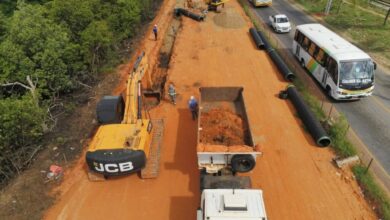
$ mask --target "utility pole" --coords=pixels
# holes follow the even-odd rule
[[[325,15],[328,15],[330,11],[332,3],[332,0],[328,0],[326,6],[325,11]]]

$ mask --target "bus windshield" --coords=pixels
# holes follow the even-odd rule
[[[370,61],[372,60],[364,60],[362,61],[341,61],[340,64],[340,75],[339,79],[340,85],[351,86],[359,86],[363,85],[372,84],[373,82],[373,78],[374,64]]]

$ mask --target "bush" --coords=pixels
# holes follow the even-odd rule
[[[18,98],[9,98],[0,100],[0,183],[3,183],[26,165],[26,161],[35,150],[36,148],[35,144],[39,141],[43,134],[45,119],[45,111],[36,105],[35,101],[28,95]]]

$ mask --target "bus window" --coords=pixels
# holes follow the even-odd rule
[[[310,43],[310,40],[306,37],[305,36],[302,44],[302,47],[306,50],[307,50]]]
[[[317,57],[317,55],[319,52],[320,49],[317,45],[313,53],[313,57]]]
[[[315,58],[317,61],[318,62],[322,65],[324,65],[325,56],[324,56],[325,54],[323,50],[318,48],[319,49],[315,57]]]
[[[295,36],[295,38],[294,38],[297,42],[298,44],[302,45],[303,40],[304,36],[302,33],[297,30]]]
[[[315,42],[311,42],[310,46],[309,47],[308,53],[313,57],[315,57],[315,51],[317,47],[314,43]]]
[[[323,60],[324,65],[325,69],[328,64],[327,61],[328,63],[328,57],[329,57],[327,53],[324,52],[324,55],[322,60]]]
[[[338,67],[337,63],[333,58],[329,57],[328,58],[327,67],[326,67],[328,72],[332,78],[335,83],[336,84],[337,84],[338,72]]]

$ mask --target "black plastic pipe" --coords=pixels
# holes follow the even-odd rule
[[[174,11],[176,16],[178,16],[183,15],[191,18],[197,21],[202,21],[204,20],[204,16],[202,15],[198,15],[191,12],[185,9],[181,8],[176,8]]]
[[[331,140],[320,123],[315,117],[313,113],[309,108],[298,92],[295,87],[295,86],[290,85],[287,89],[287,94],[289,99],[290,99],[297,111],[306,128],[308,129],[311,135],[314,139],[316,141],[317,145],[321,147],[325,147],[331,144]]]
[[[262,41],[264,45],[264,49],[268,52],[274,50],[273,48],[269,43],[264,34],[260,31],[257,32]]]
[[[286,80],[291,81],[296,78],[295,77],[295,76],[290,70],[281,58],[277,53],[275,50],[270,50],[272,51],[268,51],[268,53],[271,58],[278,68],[279,70],[283,75]]]
[[[252,27],[252,28],[249,29],[249,31],[255,43],[257,48],[260,49],[264,48],[264,44],[261,38],[258,34],[258,33],[256,29]]]

